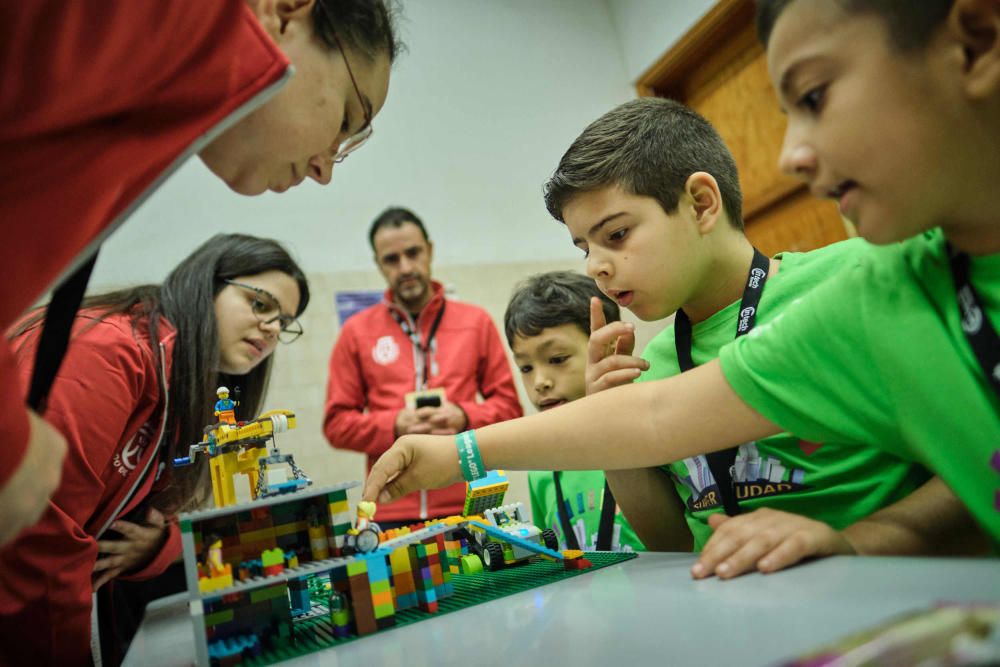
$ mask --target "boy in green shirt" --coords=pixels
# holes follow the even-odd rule
[[[1000,163],[1000,4],[973,0],[924,0],[919,3],[825,0],[762,0],[758,5],[760,34],[767,45],[769,73],[789,120],[780,166],[803,179],[817,196],[834,198],[864,237],[879,244],[768,323],[721,349],[720,358],[665,381],[632,384],[594,395],[558,410],[477,430],[479,455],[489,468],[553,468],[648,467],[714,451],[788,430],[812,441],[836,441],[876,446],[920,462],[942,477],[993,541],[1000,540],[1000,381],[996,369],[1000,347],[1000,190],[995,185]],[[462,477],[454,442],[447,438],[407,437],[399,440],[371,470],[364,495],[386,500],[417,488],[436,488]],[[783,521],[769,531],[723,531],[728,525],[753,524],[761,511],[721,521],[722,546],[711,553],[706,549],[693,570],[696,577],[753,564],[762,552],[778,560],[814,549]],[[584,246],[599,239],[600,227],[573,224],[567,211],[567,224]],[[885,533],[919,541],[929,536],[905,520]],[[630,446],[609,457],[604,446],[610,437],[625,440]],[[949,523],[931,507],[934,525]],[[616,335],[613,324],[603,334]]]
[[[588,242],[588,269],[603,290],[645,320],[659,320],[676,311],[677,321],[651,342],[648,364],[626,354],[595,354],[588,369],[588,394],[631,381],[635,372],[649,366],[646,379],[663,379],[717,358],[719,349],[738,335],[775,319],[795,300],[834,275],[869,248],[863,240],[847,241],[808,253],[793,253],[771,260],[756,252],[744,234],[740,212],[741,196],[736,165],[722,139],[704,118],[675,101],[646,97],[619,106],[590,125],[566,152],[547,188],[547,201],[555,218],[565,217],[571,228],[580,220],[603,225],[595,241]],[[902,551],[890,543],[851,539],[857,528],[841,536],[835,533],[902,499],[926,482],[930,476],[919,466],[872,447],[846,446],[835,441],[808,442],[787,433],[734,447],[720,462],[705,456],[687,458],[668,467],[675,488],[663,488],[661,469],[607,471],[608,479],[625,515],[633,522],[645,543],[658,550],[702,550],[712,533],[707,517],[724,510],[733,515],[762,507],[795,512],[829,525],[843,552],[882,553]],[[603,315],[595,309],[593,327],[596,338],[606,343]],[[928,502],[936,504],[948,491],[934,487]],[[682,210],[684,196],[689,196],[691,211]]]
[[[506,336],[528,398],[541,413],[583,397],[585,393],[585,376],[590,328],[589,315],[591,298],[597,298],[605,321],[620,320],[619,306],[599,291],[593,279],[573,272],[557,271],[533,276],[516,288],[507,307],[504,318]],[[620,551],[643,550],[643,546],[620,511],[601,471],[548,472],[528,472],[532,520],[541,529],[551,528],[560,536],[561,549]]]

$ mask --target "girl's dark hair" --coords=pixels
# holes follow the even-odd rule
[[[239,234],[219,234],[207,241],[177,266],[160,285],[143,285],[88,297],[81,306],[97,321],[109,315],[127,313],[132,316],[133,327],[149,335],[155,360],[159,366],[160,318],[165,319],[176,331],[170,375],[165,429],[167,446],[165,456],[169,481],[151,502],[157,508],[170,514],[202,506],[210,488],[207,457],[201,455],[191,466],[175,468],[170,465],[174,458],[187,455],[189,446],[202,441],[205,426],[215,422],[214,407],[217,386],[239,387],[241,391],[239,413],[247,419],[258,415],[267,387],[273,354],[245,375],[237,376],[219,372],[219,337],[215,314],[215,298],[226,285],[225,280],[277,270],[296,280],[300,294],[296,317],[304,311],[310,299],[306,276],[285,249],[277,241]],[[17,333],[22,333],[38,323],[45,314],[40,310],[19,326]]]
[[[532,276],[516,287],[507,307],[504,318],[505,332],[508,344],[512,347],[515,336],[531,337],[539,335],[544,329],[573,323],[589,338],[590,332],[590,299],[594,296],[600,298],[606,322],[620,321],[620,310],[617,304],[599,290],[594,280],[584,275],[569,271],[555,271]]]
[[[953,4],[953,0],[920,0],[916,3],[912,0],[834,0],[843,12],[850,14],[870,13],[877,16],[884,22],[893,45],[901,52],[908,52],[921,49],[929,43],[931,37],[937,29],[946,19]],[[756,10],[756,26],[759,39],[766,49],[775,24],[782,13],[794,0],[758,0]]]
[[[396,34],[396,21],[400,12],[393,0],[316,0],[312,12],[314,29],[322,41],[331,49],[338,50],[338,40],[346,47],[364,54],[372,61],[379,53],[386,53],[391,64],[405,47]]]

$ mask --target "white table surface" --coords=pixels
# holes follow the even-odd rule
[[[1000,559],[859,558],[839,557],[816,561],[773,575],[753,574],[729,581],[690,579],[689,568],[696,558],[690,554],[645,553],[633,560],[404,627],[388,630],[339,647],[303,656],[284,664],[372,667],[380,665],[493,665],[616,666],[647,665],[770,665],[909,610],[920,609],[940,601],[1000,601]],[[184,596],[174,596],[152,604],[124,662],[131,666],[168,667],[193,664],[193,639]]]

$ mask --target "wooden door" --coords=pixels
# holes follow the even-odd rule
[[[786,123],[768,79],[765,55],[757,40],[753,23],[753,0],[722,0],[639,79],[637,86],[640,95],[668,97],[683,102],[709,119],[728,145],[738,165],[744,204],[743,216],[748,237],[763,252],[770,254],[785,250],[809,250],[846,238],[853,233],[840,215],[835,202],[814,199],[802,183],[780,172],[777,163]]]

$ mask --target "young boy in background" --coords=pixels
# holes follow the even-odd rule
[[[1000,100],[1000,4],[965,0],[914,3],[824,0],[759,2],[760,33],[767,46],[770,77],[789,118],[780,166],[803,179],[817,196],[832,197],[865,238],[884,245],[859,254],[838,274],[786,309],[782,316],[721,349],[720,358],[668,380],[628,385],[592,396],[559,410],[476,431],[483,465],[508,469],[574,467],[648,467],[726,448],[788,430],[811,441],[873,446],[921,462],[940,475],[994,541],[1000,540],[1000,385],[995,372],[1000,352],[1000,191],[995,187],[1000,162]],[[373,469],[364,495],[385,500],[415,488],[439,486],[462,476],[450,438],[402,438]],[[725,548],[701,557],[692,572],[703,577],[727,563],[738,567],[749,551],[783,558],[809,547],[781,522],[777,528],[726,533]],[[567,210],[567,224],[586,249],[610,220],[577,225]],[[603,447],[611,436],[630,442],[611,462]],[[953,519],[931,507],[930,528],[947,530]],[[704,209],[694,192],[684,194],[684,208]],[[608,325],[602,335],[610,338],[629,331],[626,325]],[[750,525],[757,513],[725,520],[723,524]],[[917,530],[910,537],[919,542],[930,535]],[[601,348],[602,338],[592,336],[591,350]],[[914,527],[910,516],[898,528]]]
[[[568,271],[558,271],[533,276],[517,287],[507,307],[504,318],[506,336],[528,398],[540,412],[552,409],[583,397],[585,393],[585,377],[590,329],[589,315],[591,298],[598,299],[604,320],[611,322],[621,319],[618,306],[599,291],[593,279]],[[528,472],[532,519],[540,529],[551,528],[559,535],[562,549],[621,551],[643,550],[643,546],[620,511],[601,471],[548,472]]]

